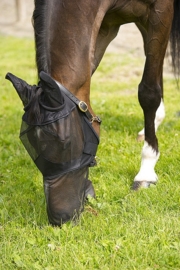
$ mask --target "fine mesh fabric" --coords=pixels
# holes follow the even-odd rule
[[[86,166],[84,168],[72,171],[60,177],[56,177],[56,178],[52,180],[48,180],[44,181],[44,189],[46,197],[47,205],[47,211],[50,223],[60,224],[59,223],[60,220],[63,220],[63,223],[73,218],[74,220],[79,217],[79,214],[83,211],[84,199],[84,192],[86,188],[86,183],[88,176],[88,170]]]
[[[27,151],[39,169],[42,173],[45,179],[53,179],[55,176],[64,174],[68,171],[75,169],[81,165],[81,161],[84,145],[84,137],[81,120],[77,110],[73,110],[69,115],[54,122],[40,126],[40,125],[29,126],[26,122],[22,122],[20,137]]]
[[[76,107],[68,114],[53,122],[49,123],[45,117],[45,123],[29,125],[26,121],[28,118],[28,110],[24,113],[20,134],[20,138],[27,151],[43,175],[44,179],[53,179],[54,177],[62,175],[68,172],[82,167],[95,165],[95,156],[99,140],[92,126],[81,111]],[[46,116],[48,115],[46,109]]]
[[[9,73],[6,76],[13,84],[23,102],[25,112],[22,118],[22,122],[20,134],[20,138],[24,146],[34,162],[43,175],[44,190],[46,198],[48,218],[51,224],[56,225],[60,225],[65,222],[78,216],[83,209],[84,201],[89,192],[94,197],[94,190],[91,182],[88,178],[89,167],[96,165],[95,156],[99,142],[99,138],[85,114],[79,110],[78,106],[63,93],[52,78],[44,73],[38,86],[30,86],[24,81]]]

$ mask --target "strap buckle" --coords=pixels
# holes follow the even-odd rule
[[[80,101],[78,105],[79,109],[83,112],[87,112],[88,108],[88,106],[84,101]]]

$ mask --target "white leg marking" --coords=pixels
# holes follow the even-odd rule
[[[162,122],[165,117],[165,109],[163,100],[161,98],[161,102],[156,112],[155,123],[154,121],[155,125],[155,132],[156,132],[159,126]],[[139,136],[143,136],[144,134],[144,127],[138,134]]]
[[[156,112],[155,123],[155,130],[156,132],[159,126],[162,122],[165,117],[165,109],[163,100],[161,100],[161,102]]]
[[[156,153],[156,152],[145,140],[144,145],[142,151],[142,157],[140,170],[138,174],[136,176],[134,180],[135,181],[144,181],[153,182],[155,183],[158,179],[158,178],[154,170],[154,168],[158,159],[160,155],[160,152]]]

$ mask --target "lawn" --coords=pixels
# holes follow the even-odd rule
[[[52,228],[48,223],[41,175],[24,149],[18,137],[23,111],[23,106],[11,84],[4,79],[6,73],[11,72],[25,80],[30,84],[35,84],[37,80],[35,63],[34,42],[30,39],[20,39],[9,37],[0,37],[0,171],[0,269],[7,270],[17,269],[48,270],[66,269],[71,270],[92,270],[96,269],[105,270],[123,270],[180,269],[180,174],[179,170],[180,162],[180,120],[177,113],[180,109],[180,90],[177,90],[176,83],[172,76],[166,76],[164,81],[165,95],[166,117],[157,133],[161,155],[156,168],[159,179],[158,184],[153,188],[145,189],[135,192],[131,190],[133,179],[139,169],[142,143],[137,143],[136,138],[138,132],[143,126],[143,119],[142,112],[137,100],[137,89],[143,66],[143,59],[134,55],[133,53],[120,55],[114,54],[106,54],[100,66],[92,79],[91,94],[92,105],[95,111],[103,120],[101,127],[101,140],[97,155],[98,159],[98,166],[90,170],[90,179],[93,181],[97,196],[96,200],[90,200],[81,216],[79,223],[75,226],[70,221],[61,228]]]

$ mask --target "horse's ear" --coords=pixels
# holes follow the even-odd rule
[[[5,77],[7,79],[12,83],[18,94],[24,105],[25,107],[28,104],[31,98],[32,92],[32,88],[35,86],[31,86],[28,84],[23,80],[10,73],[7,73]]]
[[[50,106],[54,108],[56,108],[60,106],[64,103],[64,99],[62,95],[59,87],[55,81],[47,74],[45,72],[41,71],[39,75],[40,76],[40,80],[41,86],[44,92],[45,98],[49,105]]]

